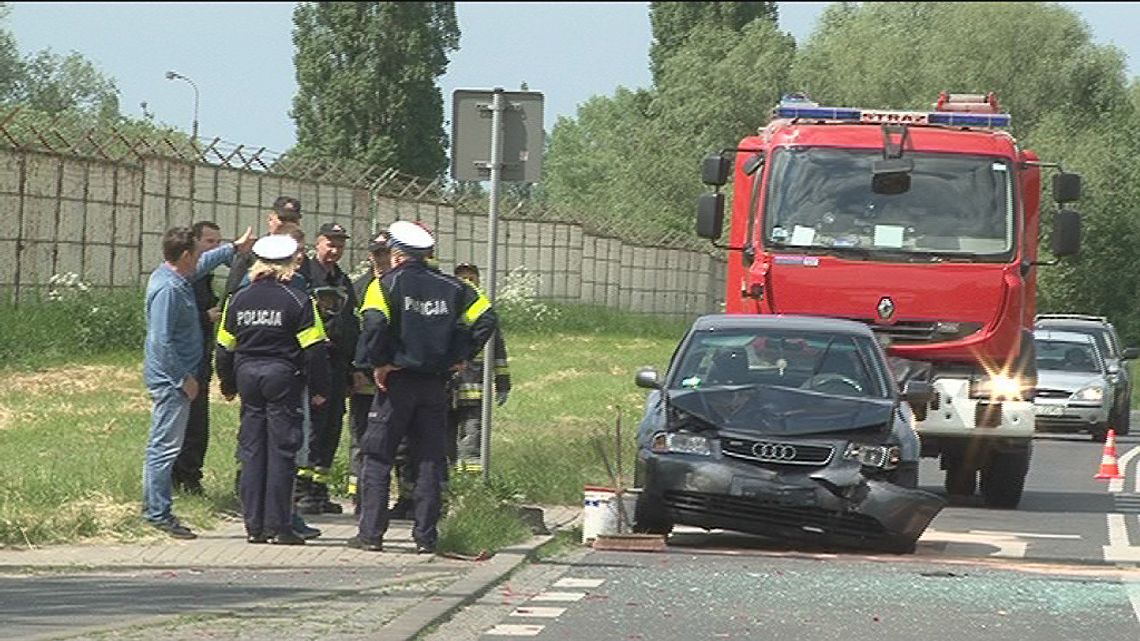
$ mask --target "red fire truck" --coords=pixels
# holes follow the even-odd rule
[[[784,96],[767,126],[732,149],[705,158],[702,180],[716,189],[699,197],[696,233],[715,242],[722,236],[726,195],[719,190],[733,173],[725,309],[731,313],[796,314],[847,318],[867,323],[885,346],[900,384],[907,380],[926,381],[933,390],[929,403],[914,410],[923,456],[940,458],[948,494],[971,495],[979,488],[987,506],[1013,508],[1019,504],[1032,451],[1036,373],[1032,333],[1038,261],[1041,168],[1054,168],[1052,196],[1059,206],[1053,218],[1052,253],[1059,258],[1079,252],[1080,215],[1063,206],[1080,198],[1080,178],[1020,147],[1008,130],[1010,115],[1001,113],[994,95],[942,94],[929,112],[823,107],[801,94]]]

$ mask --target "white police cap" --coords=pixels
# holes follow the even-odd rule
[[[252,250],[255,255],[262,260],[271,261],[282,261],[291,258],[296,254],[298,247],[297,241],[288,235],[270,235],[261,238],[254,243]]]
[[[406,253],[420,255],[428,253],[434,247],[434,240],[430,232],[415,223],[408,221],[399,220],[392,223],[388,229],[390,247]]]

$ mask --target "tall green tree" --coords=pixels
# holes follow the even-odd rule
[[[666,60],[685,44],[697,28],[719,28],[731,34],[741,32],[747,25],[760,18],[775,24],[778,16],[777,2],[651,2],[649,12],[650,21],[653,38],[649,51],[650,68],[655,85],[659,82],[662,68]]]
[[[443,97],[435,81],[447,71],[448,55],[458,49],[460,33],[453,2],[300,2],[294,12],[294,59],[298,88],[291,113],[298,129],[295,155],[348,159],[400,169],[405,172],[428,177],[439,176],[446,167],[447,136],[443,126]]]

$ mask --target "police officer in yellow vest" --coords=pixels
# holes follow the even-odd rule
[[[252,248],[258,260],[250,270],[251,284],[231,295],[224,308],[218,333],[217,366],[223,395],[230,401],[236,393],[241,395],[241,423],[237,439],[242,471],[239,488],[248,543],[304,544],[291,526],[293,482],[296,473],[295,455],[302,442],[302,392],[307,378],[313,404],[322,404],[330,393],[326,334],[313,300],[303,291],[290,285],[298,243],[290,236],[274,235],[259,239]]]
[[[399,441],[407,434],[416,469],[413,536],[418,553],[434,553],[438,536],[437,527],[441,506],[441,486],[446,467],[448,394],[446,385],[452,373],[476,356],[496,324],[489,300],[459,280],[429,267],[424,260],[434,246],[434,237],[423,228],[411,222],[398,221],[389,226],[392,270],[369,285],[361,309],[362,330],[355,362],[371,364],[376,387],[388,394],[377,394],[361,444],[362,456],[359,533],[347,542],[350,547],[379,552],[389,521],[388,507],[390,474]]]

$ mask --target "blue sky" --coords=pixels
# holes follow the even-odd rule
[[[200,128],[202,135],[284,152],[294,141],[294,127],[288,113],[296,86],[292,62],[292,3],[68,3],[14,2],[8,24],[24,53],[48,47],[60,53],[78,50],[118,82],[123,112],[140,116],[142,100],[159,121],[190,130],[193,94],[188,84],[163,78],[170,69],[193,79],[201,91]],[[577,105],[594,95],[610,95],[617,86],[644,87],[650,83],[647,61],[650,33],[647,3],[458,3],[457,12],[462,33],[460,47],[441,82],[450,120],[450,97],[455,88],[516,88],[521,81],[545,95],[545,125],[550,130],[558,116],[574,116]],[[1116,44],[1129,56],[1129,72],[1136,76],[1140,57],[1140,3],[1066,3],[1083,15],[1098,42]],[[801,41],[810,33],[825,2],[779,3],[781,27]]]

